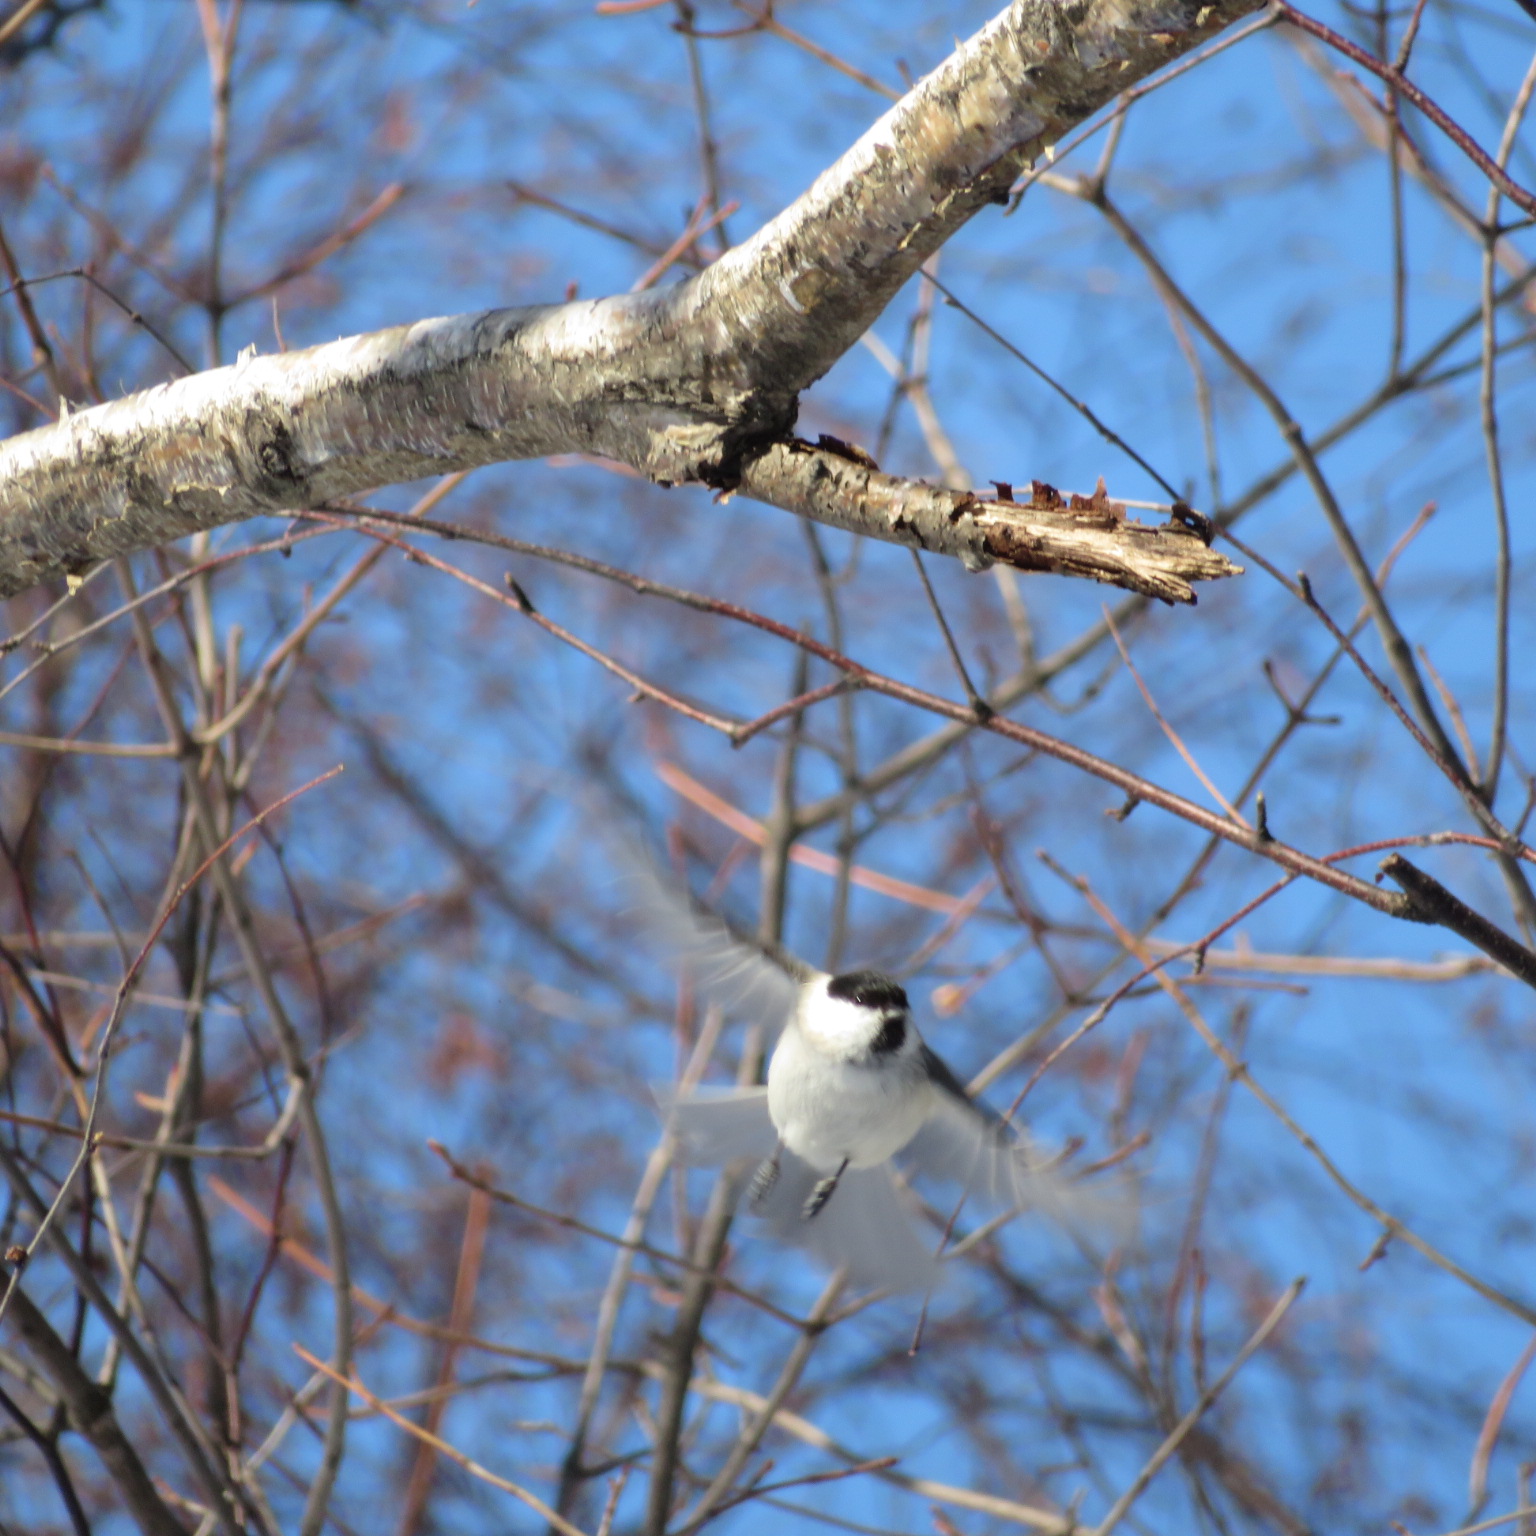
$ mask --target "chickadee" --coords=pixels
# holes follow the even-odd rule
[[[867,969],[829,976],[784,953],[758,949],[651,877],[645,919],[689,966],[696,983],[725,1007],[767,1027],[782,1026],[763,1087],[697,1090],[669,1104],[669,1120],[687,1161],[719,1166],[751,1158],[757,1166],[748,1186],[748,1204],[785,1238],[803,1244],[860,1289],[926,1290],[940,1279],[940,1262],[915,1223],[910,1197],[897,1181],[890,1161],[899,1155],[916,1170],[950,1181],[995,1209],[1039,1209],[1072,1227],[1125,1217],[1122,1199],[1084,1194],[996,1115],[974,1101],[944,1061],[925,1044],[913,1021],[908,996],[896,979]]]

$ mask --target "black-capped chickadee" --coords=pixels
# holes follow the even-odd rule
[[[888,975],[864,969],[830,976],[782,952],[770,953],[738,937],[724,922],[665,885],[653,873],[646,881],[645,924],[687,964],[697,985],[729,1011],[780,1032],[763,1087],[694,1090],[665,1106],[685,1160],[715,1167],[750,1159],[756,1166],[748,1188],[748,1205],[786,1238],[810,1248],[859,1289],[916,1290],[932,1288],[941,1275],[941,1262],[915,1222],[911,1197],[895,1178],[892,1158],[953,1184],[997,1210],[1038,1209],[1076,1230],[1084,1225],[1125,1227],[1130,1205],[1122,1192],[1086,1192],[998,1117],[972,1099],[947,1064],[921,1039],[904,988]]]

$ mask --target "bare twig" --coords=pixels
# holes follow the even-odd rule
[[[457,1464],[472,1476],[516,1498],[539,1515],[564,1536],[585,1536],[580,1527],[571,1523],[522,1486],[492,1472],[425,1428],[416,1424],[371,1392],[355,1377],[346,1377],[299,1345],[294,1343],[293,1349],[308,1365],[362,1400],[416,1439]]]
[[[1092,1536],[1106,1536],[1121,1523],[1133,1505],[1166,1462],[1176,1454],[1200,1420],[1251,1357],[1261,1348],[1281,1322],[1304,1288],[1305,1280],[1298,1278],[1288,1287],[1221,1376],[1211,1384],[1160,1445],[1137,1476],[1094,1530]]]

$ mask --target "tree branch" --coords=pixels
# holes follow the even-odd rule
[[[1022,570],[1054,572],[1098,580],[1168,602],[1195,603],[1191,582],[1241,574],[1242,568],[1211,548],[1198,518],[1152,526],[1126,520],[1125,508],[1103,496],[1065,498],[1043,482],[1033,482],[1029,503],[1016,502],[1005,485],[996,501],[882,473],[870,461],[825,438],[815,447],[797,438],[769,445],[743,462],[740,490],[753,498],[846,530],[959,558],[972,570],[1000,562]]]
[[[776,475],[802,393],[850,347],[924,261],[982,208],[1000,201],[1035,157],[1121,91],[1258,7],[1257,0],[1016,0],[891,109],[792,206],[697,277],[671,288],[581,302],[427,320],[302,351],[255,357],[85,411],[64,413],[57,423],[0,443],[0,596],[199,531],[256,515],[296,511],[386,485],[497,462],[564,452],[599,453],[664,483],[702,482],[801,510],[807,497]],[[962,518],[936,546],[923,543],[923,519],[901,541],[1033,569],[1079,570],[1074,560],[1039,556],[1032,533],[981,535]],[[878,503],[865,516],[842,508],[839,524],[889,538]],[[1232,569],[1173,576],[1165,595],[1185,599],[1178,585]],[[1106,580],[1102,554],[1091,555],[1086,572]]]
[[[185,1528],[163,1501],[132,1444],[119,1425],[110,1397],[90,1379],[68,1346],[19,1286],[12,1294],[9,1316],[64,1403],[72,1427],[88,1440],[99,1455],[127,1510],[145,1536],[186,1536]]]
[[[1411,901],[1410,917],[1445,927],[1459,934],[1529,986],[1536,987],[1536,954],[1459,899],[1437,880],[1399,854],[1393,853],[1381,861],[1380,869],[1406,892]]]

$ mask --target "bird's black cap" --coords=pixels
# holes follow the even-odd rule
[[[865,970],[836,975],[826,984],[829,996],[875,1010],[907,1010],[909,1005],[908,997],[903,988],[892,978],[879,972]]]

